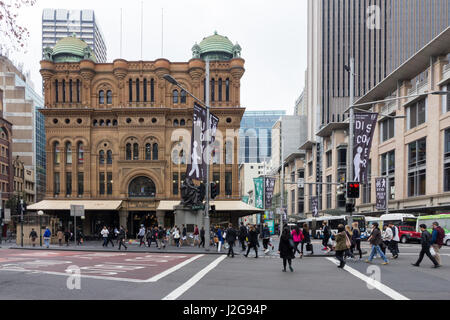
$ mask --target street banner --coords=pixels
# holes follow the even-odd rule
[[[378,113],[355,113],[354,132],[354,140],[353,157],[352,157],[354,169],[354,182],[367,183],[368,179],[367,166],[368,164],[371,146],[376,124],[377,123]]]
[[[272,205],[272,201],[274,190],[275,183],[276,179],[274,178],[270,178],[266,177],[265,180],[265,208],[270,208]]]
[[[379,210],[385,210],[386,208],[386,189],[387,183],[386,178],[375,178],[376,192],[376,209]]]
[[[275,227],[274,220],[265,220],[265,223],[267,223],[271,236],[272,235],[275,233]]]
[[[242,199],[243,202],[248,204],[249,198],[249,196],[243,196]]]
[[[313,196],[312,198],[311,196],[312,211],[313,217],[317,217],[319,216],[318,211],[319,213],[318,206],[318,198],[317,196]]]
[[[263,196],[264,182],[264,178],[262,177],[258,177],[260,178],[255,178],[253,179],[255,188],[255,207],[261,209],[263,209]]]
[[[208,143],[206,140],[206,128],[207,110],[194,102],[193,123],[191,137],[191,144],[190,161],[188,161],[186,174],[188,178],[199,180],[204,180],[206,177],[206,169],[207,163],[204,158],[205,150],[208,150]],[[214,143],[218,122],[218,118],[210,112],[211,143]]]

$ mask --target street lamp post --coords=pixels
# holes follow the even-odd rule
[[[195,96],[189,91],[178,83],[178,81],[168,74],[164,74],[163,78],[170,83],[177,86],[188,94],[194,99],[206,108],[207,112],[206,127],[206,140],[209,144],[210,138],[210,117],[209,94],[210,87],[209,84],[209,74],[210,70],[209,65],[209,60],[206,60],[206,70],[205,93],[206,97],[204,102]],[[206,237],[206,241],[210,242],[210,225],[209,212],[210,192],[209,169],[210,155],[209,148],[207,148],[207,155],[205,160],[206,162],[206,172],[205,201],[204,222],[204,226]],[[209,245],[207,245],[204,251],[209,251]]]
[[[42,210],[39,210],[37,213],[39,217],[39,222],[40,238],[40,245],[42,248],[42,232],[41,217],[44,213]]]

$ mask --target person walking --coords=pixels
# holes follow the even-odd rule
[[[264,252],[266,255],[269,251],[268,247],[270,240],[270,230],[267,223],[265,223],[262,230],[261,235],[262,240],[263,238],[263,244]]]
[[[246,225],[245,227],[243,222],[241,222],[241,225],[239,231],[239,241],[242,247],[242,251],[245,251],[246,249],[245,243],[248,235],[247,236],[248,231]]]
[[[81,245],[83,242],[84,236],[81,230],[82,229],[78,229],[77,234],[77,245]]]
[[[219,225],[217,232],[216,234],[218,239],[218,250],[216,251],[221,252],[221,249],[223,245],[224,241],[222,230]]]
[[[105,225],[101,231],[101,233],[103,240],[103,245],[101,246],[106,247],[107,247],[108,240],[108,236],[109,232],[106,226]]]
[[[382,244],[381,232],[378,227],[379,227],[378,223],[374,222],[372,226],[372,231],[371,235],[368,240],[370,243],[372,247],[371,253],[369,257],[366,261],[367,263],[371,263],[375,255],[378,253],[383,260],[384,260],[383,265],[387,265],[389,263],[386,257],[383,253],[380,247],[381,242]]]
[[[157,232],[157,244],[159,249],[165,248],[165,237],[166,233],[162,226],[159,226],[159,228]]]
[[[67,231],[64,232],[64,237],[66,245],[67,246],[69,246],[69,244],[71,236],[71,232],[67,230]]]
[[[180,232],[176,225],[174,228],[173,235],[174,240],[176,245],[176,247],[180,247]]]
[[[425,224],[422,224],[418,227],[420,227],[422,233],[421,238],[421,244],[422,248],[419,255],[419,258],[416,263],[412,263],[413,266],[419,267],[421,262],[422,262],[424,255],[427,255],[429,259],[433,262],[434,266],[434,268],[438,268],[441,266],[440,265],[436,259],[434,258],[430,252],[432,238],[431,234],[427,231],[427,228]]]
[[[113,238],[113,232],[112,228],[108,228],[108,233],[106,247],[107,247],[110,242],[113,248],[114,247]]]
[[[202,227],[200,231],[200,240],[201,240],[199,244],[199,249],[202,245],[204,249],[205,245],[205,230],[203,226]]]
[[[193,242],[192,246],[196,247],[196,243],[198,244],[200,243],[199,236],[199,232],[198,225],[195,225],[193,235]]]
[[[384,255],[385,254],[386,256],[386,248],[388,248],[388,246],[392,238],[392,231],[387,225],[383,225],[383,230],[381,234],[382,240],[382,244],[381,242],[380,247]]]
[[[233,228],[231,223],[230,223],[228,228],[226,231],[226,240],[229,246],[227,257],[228,257],[231,255],[232,258],[234,258],[234,252],[233,247],[234,247],[237,235],[236,231]]]
[[[280,238],[278,252],[280,254],[280,258],[283,259],[283,267],[282,271],[286,273],[286,265],[288,262],[290,271],[292,272],[294,271],[292,267],[292,261],[295,257],[295,246],[293,238],[289,231],[289,227],[285,227]]]
[[[183,243],[183,242],[187,241],[187,232],[186,228],[184,224],[182,224],[182,230],[180,243],[180,247],[182,247]]]
[[[35,243],[36,239],[38,236],[35,230],[34,229],[33,227],[30,233],[29,238],[30,238],[32,242],[32,246],[35,247]]]
[[[152,233],[152,229],[153,228],[149,227],[145,229],[147,230],[146,231],[144,235],[144,246],[146,246],[150,247],[151,243]]]
[[[305,243],[306,245],[306,251],[310,251],[312,256],[314,254],[313,250],[313,246],[311,243],[311,238],[309,230],[309,227],[307,223],[305,223],[304,222],[302,231],[303,237],[303,239],[301,243],[301,255],[303,258],[303,251]]]
[[[118,249],[121,250],[121,246],[124,246],[125,248],[125,250],[127,250],[127,246],[125,245],[125,241],[126,233],[123,227],[124,226],[120,226],[120,228],[118,232],[118,243],[119,241]]]
[[[362,258],[361,241],[361,237],[360,239],[361,234],[359,228],[358,222],[353,222],[352,225],[353,229],[352,230],[352,242],[351,251],[353,255],[353,250],[356,248],[358,250],[359,254],[360,258],[359,256],[360,261]]]
[[[344,257],[346,258],[350,257],[350,258],[354,259],[354,256],[351,250],[350,250],[352,243],[352,231],[350,226],[348,225],[345,226],[345,231],[347,238],[348,239],[350,244],[345,252]]]
[[[49,245],[51,237],[51,232],[49,228],[47,226],[43,236],[44,240],[44,241],[46,248],[49,248]]]
[[[143,224],[141,224],[141,227],[137,235],[137,236],[140,241],[139,247],[141,247],[143,243],[144,245],[145,247],[145,241],[144,243],[145,239],[144,239],[146,232],[146,230]]]
[[[331,230],[327,224],[327,221],[323,221],[323,239],[322,241],[323,249],[321,250],[329,252],[332,251],[332,246],[329,242],[332,235]]]
[[[435,252],[435,258],[439,265],[443,265],[441,263],[440,254],[440,250],[443,245],[443,241],[445,237],[445,233],[444,229],[440,226],[438,222],[433,222],[432,227],[432,229],[433,227],[431,244]]]
[[[350,248],[351,244],[343,224],[339,224],[341,225],[338,225],[338,232],[335,238],[336,243],[335,248],[336,259],[340,261],[340,263],[338,267],[339,268],[343,269],[344,268],[346,263],[344,259],[344,255],[348,250]]]
[[[389,228],[391,228],[393,236],[391,241],[390,244],[391,251],[393,255],[393,259],[397,259],[399,255],[399,251],[398,244],[400,241],[399,234],[399,230],[397,226],[395,226],[391,221],[389,224]]]
[[[303,233],[299,226],[299,224],[297,224],[291,234],[292,234],[294,245],[295,245],[294,250],[294,255],[295,257],[295,253],[298,252],[300,256],[298,257],[301,258],[302,258],[303,254],[302,251],[299,251],[298,247],[301,242],[302,242],[303,238],[304,238]]]
[[[62,230],[60,228],[57,233],[57,237],[59,244],[59,246],[62,246],[63,234]]]
[[[248,233],[248,236],[247,253],[243,256],[247,257],[252,247],[253,248],[254,248],[256,256],[254,257],[257,258],[258,258],[258,234],[256,231],[254,226],[250,226],[250,229]]]

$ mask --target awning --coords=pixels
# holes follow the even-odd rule
[[[215,205],[215,211],[239,211],[243,212],[244,211],[250,213],[254,213],[263,212],[264,210],[256,208],[243,202],[239,200],[232,200],[228,201],[225,200],[221,201],[210,201],[210,205]],[[166,211],[173,211],[175,206],[180,204],[180,201],[160,201],[159,205],[157,210]]]
[[[60,200],[44,200],[37,203],[27,206],[27,210],[70,210],[70,205],[84,205],[84,210],[116,210],[122,205],[122,200]]]

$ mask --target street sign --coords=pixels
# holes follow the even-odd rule
[[[297,184],[298,182],[298,188],[304,188],[304,178],[298,178]]]
[[[70,215],[73,216],[79,217],[84,216],[84,205],[70,205]]]

